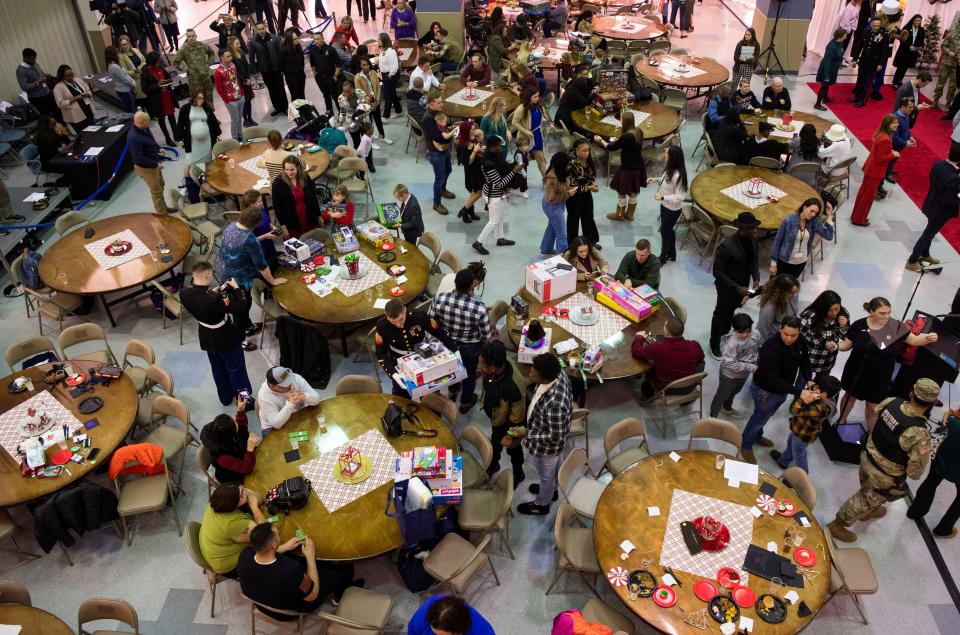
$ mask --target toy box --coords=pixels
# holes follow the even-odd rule
[[[560,256],[555,256],[529,265],[526,272],[526,289],[541,302],[549,302],[575,292],[577,279],[576,269]]]
[[[629,289],[609,275],[604,274],[593,281],[597,301],[634,322],[638,322],[649,315],[652,311],[652,307],[640,295]]]
[[[310,258],[310,247],[305,243],[296,238],[290,238],[284,242],[284,252],[298,262],[302,262]]]
[[[351,252],[359,249],[359,244],[352,228],[345,226],[338,226],[333,233],[333,238],[337,251],[342,254]]]
[[[643,284],[638,287],[634,287],[633,291],[653,307],[661,302],[662,297],[658,291],[647,284]]]
[[[551,9],[551,4],[550,0],[521,0],[521,6],[524,13],[528,15],[543,16],[549,13]]]
[[[420,386],[436,380],[455,371],[460,364],[459,357],[447,350],[428,358],[415,353],[400,358],[397,363],[397,371],[407,380],[412,381],[415,385]]]
[[[451,449],[445,448],[426,447],[402,452],[396,463],[394,481],[401,481],[406,480],[416,475],[423,477],[431,491],[434,504],[459,504],[462,500],[463,491],[462,476],[462,456],[454,454]],[[414,468],[414,454],[419,451],[443,453],[443,469],[433,470],[432,475],[418,474],[418,470]]]
[[[368,220],[355,226],[356,232],[360,238],[377,247],[388,240],[392,240],[392,234],[388,229],[375,220]]]
[[[415,384],[413,380],[404,377],[398,372],[393,375],[394,379],[407,390],[411,399],[419,399],[426,395],[439,391],[444,388],[463,381],[467,376],[466,371],[462,363],[457,358],[457,367],[453,372],[433,380],[420,385]]]
[[[582,358],[582,368],[588,373],[597,373],[603,364],[603,354],[602,347],[598,345],[590,345],[587,349]]]
[[[624,102],[624,94],[617,92],[597,92],[594,97],[593,102],[593,106],[603,115],[618,115],[623,110]]]
[[[529,364],[533,363],[533,358],[540,354],[549,352],[551,347],[552,328],[544,328],[545,333],[545,337],[538,343],[529,342],[526,337],[527,331],[526,325],[523,329],[520,341],[518,347],[518,363]]]
[[[384,203],[376,205],[378,219],[383,226],[391,228],[401,224],[401,210],[399,205],[395,203]]]

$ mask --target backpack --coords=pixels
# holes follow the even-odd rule
[[[38,270],[41,254],[33,250],[27,250],[21,261],[20,273],[23,284],[28,288],[33,289],[39,289],[45,286],[39,277]]]
[[[268,492],[265,497],[269,513],[274,515],[280,512],[287,512],[301,509],[307,504],[312,487],[311,481],[299,476],[286,479]]]

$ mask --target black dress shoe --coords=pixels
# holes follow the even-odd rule
[[[862,227],[866,227],[870,225],[869,219],[863,223],[852,222],[853,225]]]
[[[510,239],[500,238],[502,239],[498,239],[496,244],[499,246],[512,246],[516,244],[515,241],[509,240]]]
[[[870,96],[872,99],[877,100],[883,100],[883,96],[881,93],[877,92],[873,92]]]
[[[490,252],[479,242],[475,241],[472,245],[473,249],[482,255],[489,255]]]
[[[517,509],[518,513],[526,515],[547,515],[551,507],[538,505],[534,502],[528,502],[518,505]]]
[[[538,495],[540,491],[539,483],[535,483],[528,486],[528,491],[533,494]],[[558,490],[555,490],[553,497],[551,499],[552,503],[558,500]]]

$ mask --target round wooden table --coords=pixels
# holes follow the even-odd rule
[[[22,606],[15,604],[0,604],[0,624],[15,625],[21,625],[20,635],[73,635],[73,629],[54,615],[38,608]]]
[[[796,178],[777,171],[758,167],[736,166],[723,166],[707,170],[697,175],[690,185],[691,196],[696,203],[711,215],[727,224],[731,224],[741,212],[750,211],[761,221],[760,229],[776,231],[784,218],[797,211],[803,201],[809,198],[819,198],[818,193],[806,183]],[[723,193],[724,189],[756,177],[760,178],[787,194],[777,201],[772,201],[751,209]]]
[[[504,99],[506,103],[506,112],[511,112],[521,104],[520,97],[507,88],[490,85],[477,87],[478,91],[494,92],[494,94],[483,100],[477,100],[476,105],[468,106],[457,103],[448,103],[447,98],[465,88],[458,80],[441,83],[441,93],[443,100],[442,111],[449,117],[460,119],[479,119],[486,113],[490,103],[496,96]]]
[[[241,166],[244,161],[261,155],[269,148],[269,144],[266,140],[246,144],[225,153],[227,157],[235,160],[235,167],[230,168],[228,160],[213,160],[208,163],[205,174],[207,183],[212,188],[221,193],[237,197],[241,196],[253,187],[261,177],[257,174]],[[324,150],[314,153],[303,152],[300,157],[309,176],[315,180],[325,172],[331,163],[330,155]],[[269,193],[270,187],[262,188],[260,192]]]
[[[660,84],[685,89],[695,89],[698,95],[701,90],[710,88],[726,82],[730,76],[729,70],[717,61],[710,58],[685,55],[657,55],[652,58],[647,58],[638,62],[635,67],[638,73]],[[704,72],[700,73],[678,73],[673,71],[683,58],[689,67]],[[656,60],[659,64],[652,67],[649,63],[650,59]]]
[[[815,126],[818,138],[822,136],[830,127],[838,122],[834,120],[829,120],[812,113],[790,110],[790,114],[793,118],[793,134],[798,134],[801,127],[808,123]],[[759,115],[755,113],[742,114],[742,120],[749,135],[757,134],[759,121],[765,121],[768,117],[781,118],[786,111],[767,109],[763,109]],[[790,141],[785,137],[774,136],[773,139],[783,142]]]
[[[362,324],[382,316],[383,310],[372,307],[376,299],[376,286],[372,287],[374,297],[368,302],[363,291],[346,297],[339,289],[321,298],[302,282],[303,273],[278,266],[273,273],[275,277],[285,277],[288,283],[272,288],[273,297],[289,314],[314,323],[336,327],[340,334],[342,350],[347,355],[347,336]],[[406,266],[407,281],[401,285],[406,291],[399,299],[408,304],[423,292],[426,287],[429,276],[430,263],[417,247],[405,241],[397,241],[397,245],[393,252],[397,259],[390,263],[380,263],[377,259],[382,251],[361,239],[360,251],[382,269],[394,264]],[[327,253],[341,260],[344,255],[337,252],[332,239],[326,239]],[[389,289],[396,284],[390,276],[382,283],[384,297],[390,300]],[[400,252],[401,245],[407,250],[406,255]]]
[[[398,57],[401,49],[410,49],[410,54],[405,59],[401,60],[401,66],[403,70],[411,70],[417,66],[419,57],[421,50],[417,40],[412,38],[403,38],[393,41],[394,49],[398,51]],[[372,61],[376,62],[378,56],[380,51],[379,46],[379,41],[374,41],[366,45]]]
[[[591,0],[590,4],[600,4],[605,7],[606,11],[615,13],[618,10],[625,7],[631,7],[643,4],[637,0]],[[640,15],[638,12],[636,15]]]
[[[86,460],[81,466],[71,462],[66,464],[71,473],[63,472],[59,477],[43,478],[24,478],[21,473],[19,462],[0,447],[0,508],[25,503],[49,494],[81,478],[109,459],[110,455],[127,436],[134,422],[138,404],[138,397],[132,381],[125,376],[111,382],[109,386],[99,385],[75,399],[70,396],[67,387],[62,383],[50,387],[42,380],[46,372],[52,368],[52,364],[42,364],[0,379],[0,412],[6,412],[35,395],[47,391],[62,404],[82,423],[96,418],[101,425],[83,432],[89,435],[92,447],[101,449],[96,464]],[[77,409],[77,405],[88,396],[97,396],[104,400],[103,408],[90,415],[81,414]],[[28,377],[33,381],[34,390],[15,394],[9,392],[8,387],[14,379],[22,376]],[[96,361],[74,360],[70,362],[78,371],[86,373],[99,365]],[[49,458],[59,450],[59,445],[54,445],[47,449],[47,464],[51,464]]]
[[[101,219],[75,229],[53,243],[44,254],[39,266],[39,275],[45,285],[57,291],[81,295],[99,296],[112,325],[117,326],[109,307],[149,290],[146,283],[173,269],[185,258],[194,243],[189,225],[176,215],[144,213],[125,214]],[[157,243],[165,242],[170,251],[170,261],[155,260],[148,254],[108,269],[103,267],[89,252],[86,245],[100,241],[125,230],[131,230],[148,249],[155,252]],[[138,286],[142,289],[107,302],[105,295]],[[93,229],[95,233],[90,239],[83,236],[88,229]]]
[[[625,40],[653,40],[664,35],[666,31],[662,25],[650,19],[632,15],[630,16],[595,16],[592,21],[594,34],[608,39]],[[626,26],[635,27],[630,30],[624,31],[619,29]]]
[[[257,450],[256,468],[245,480],[244,484],[260,496],[286,478],[303,475],[298,466],[338,447],[370,430],[381,430],[380,418],[391,400],[404,409],[409,400],[387,394],[367,394],[343,395],[326,399],[316,406],[306,408],[292,416],[285,426],[268,434]],[[386,498],[393,478],[330,514],[324,506],[316,493],[311,493],[306,507],[286,515],[281,514],[277,527],[283,542],[294,536],[298,527],[314,540],[318,560],[354,560],[372,557],[388,552],[401,546],[402,540],[397,520],[385,515]],[[423,425],[438,432],[437,436],[428,439],[405,434],[391,439],[384,437],[398,453],[425,445],[436,445],[456,449],[457,442],[451,431],[434,412],[421,406],[417,415]],[[288,432],[307,431],[310,436],[308,441],[299,443],[301,459],[287,464],[283,455],[291,449]],[[319,435],[316,416],[323,413],[328,434]]]
[[[599,373],[605,381],[639,376],[652,367],[652,363],[635,359],[631,353],[631,347],[637,331],[644,330],[657,334],[662,333],[664,323],[672,314],[665,304],[661,303],[658,309],[638,323],[630,321],[627,327],[601,344],[604,361]],[[548,318],[540,323],[546,328],[552,328],[552,345],[575,336]],[[529,313],[531,320],[538,317],[543,305],[525,287],[516,291],[529,303]],[[520,336],[513,332],[517,327],[516,313],[511,310],[507,313],[506,328],[510,330],[510,336],[515,345],[519,344]],[[566,371],[569,376],[578,378],[582,376],[579,370],[573,370],[568,367]],[[587,282],[577,282],[577,292],[585,293]],[[589,382],[598,382],[596,374],[587,372],[586,377]],[[571,296],[566,296],[556,301],[547,302],[548,305],[555,305]],[[603,306],[601,310],[610,310]]]
[[[680,117],[677,111],[658,102],[652,100],[644,102],[638,102],[628,106],[632,110],[651,114],[639,125],[645,140],[651,140],[664,138],[676,132],[680,125]],[[603,122],[604,115],[598,116],[591,108],[587,107],[572,112],[573,121],[578,127],[605,138],[618,138],[621,134],[621,126]]]
[[[817,560],[810,575],[805,577],[804,588],[785,587],[778,592],[781,599],[788,590],[795,590],[813,613],[800,618],[796,605],[787,604],[789,613],[783,623],[771,624],[763,621],[753,607],[741,608],[741,614],[753,619],[755,633],[789,634],[800,631],[812,621],[826,600],[830,578],[830,562],[825,536],[811,510],[782,482],[761,470],[758,485],[743,483],[738,488],[731,488],[715,465],[716,453],[702,450],[678,451],[682,459],[676,463],[664,453],[648,457],[620,474],[607,486],[599,501],[594,522],[594,543],[600,567],[605,573],[614,567],[623,567],[629,571],[645,568],[660,582],[665,570],[661,560],[665,532],[679,532],[679,523],[699,515],[695,510],[679,517],[669,517],[675,489],[747,507],[754,506],[760,484],[769,483],[777,487],[774,498],[787,497],[810,519],[812,526],[804,529],[795,519],[764,513],[758,520],[746,513],[752,526],[751,543],[766,549],[768,542],[776,542],[780,555],[792,559],[792,554],[783,553],[784,532],[788,526],[805,532],[804,546],[814,550]],[[706,608],[707,604],[695,597],[693,588],[700,577],[673,564],[672,569],[681,586],[675,586],[677,605],[668,609],[661,608],[649,598],[633,600],[627,586],[611,587],[624,603],[646,623],[663,633],[690,633],[693,629],[682,620],[690,613]],[[748,585],[758,597],[769,592],[771,581],[750,573]],[[621,543],[629,539],[636,547],[625,561],[621,559]],[[707,615],[707,631],[715,631],[719,624]],[[660,516],[649,516],[649,506],[659,506]],[[743,563],[742,559],[728,565],[740,570]],[[688,553],[680,540],[684,557]],[[641,560],[648,560],[649,564],[644,568]]]

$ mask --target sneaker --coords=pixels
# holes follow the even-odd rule
[[[387,144],[388,145],[393,145],[394,142],[390,139],[384,138],[386,137],[381,136],[379,140],[383,143]]]
[[[18,214],[15,214],[8,216],[7,220],[10,221],[18,222],[22,222],[26,220],[27,219],[23,216]]]
[[[538,495],[540,491],[539,483],[534,483],[529,486],[528,490],[531,494]],[[558,490],[555,490],[554,494],[550,502],[556,502],[558,499]]]
[[[907,262],[904,267],[904,269],[910,271],[918,273],[922,272],[922,265],[918,262]]]
[[[382,149],[381,146],[376,143],[373,143],[372,146],[373,149],[379,151]]]
[[[528,193],[526,192],[522,192],[521,191],[520,196],[525,199],[529,199]]]
[[[732,408],[723,407],[722,409],[724,413],[732,417],[738,418],[743,417],[743,413],[731,407]]]
[[[542,506],[538,505],[534,502],[529,502],[518,505],[517,510],[518,513],[526,515],[539,515],[543,516],[548,514],[550,510],[550,506]]]

